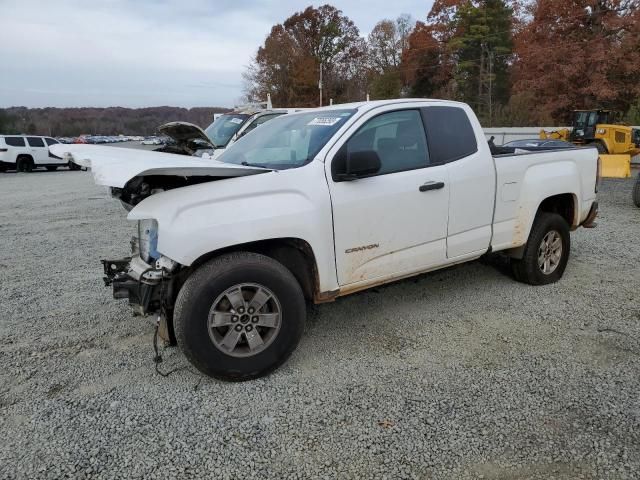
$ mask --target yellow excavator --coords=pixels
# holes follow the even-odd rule
[[[577,110],[573,111],[572,129],[566,128],[553,131],[541,130],[540,139],[559,139],[579,145],[593,145],[598,149],[603,177],[626,178],[631,177],[631,157],[640,154],[640,130],[625,125],[613,123],[614,111],[599,109],[601,110]]]

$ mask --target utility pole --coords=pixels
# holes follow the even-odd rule
[[[485,42],[481,42],[481,53],[478,80],[478,111],[483,119],[488,120],[488,126],[491,127],[493,118],[493,79],[494,57],[494,52]]]
[[[323,101],[323,86],[322,82],[323,76],[323,65],[321,61],[320,63],[319,78],[319,82],[318,86],[319,90],[319,106],[322,107]]]
[[[493,50],[488,52],[489,72],[489,88],[488,95],[489,117],[489,127],[492,127],[492,100],[493,78],[493,60],[494,54]]]

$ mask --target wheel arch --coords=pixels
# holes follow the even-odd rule
[[[292,237],[266,239],[233,245],[211,251],[200,256],[187,268],[189,274],[203,264],[213,258],[226,253],[242,251],[257,253],[267,256],[283,264],[294,276],[300,285],[307,300],[317,302],[322,300],[319,287],[320,283],[316,257],[310,244],[303,239]]]
[[[32,161],[30,162],[34,162],[33,156],[29,154],[25,153],[21,153],[16,156],[16,163],[21,159],[26,159]]]
[[[579,223],[577,203],[577,196],[572,193],[562,193],[547,197],[541,201],[536,212],[536,216],[540,212],[557,213],[565,219],[572,230],[578,227]]]
[[[517,259],[521,259],[523,255],[529,238],[537,217],[541,212],[550,213],[556,213],[565,219],[571,231],[575,230],[579,225],[579,214],[577,194],[567,192],[550,195],[540,200],[537,207],[531,216],[531,220],[527,228],[526,241],[517,247],[507,250],[506,253],[511,257]]]

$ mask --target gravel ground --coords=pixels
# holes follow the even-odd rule
[[[132,316],[125,302],[114,301],[102,284],[99,258],[125,255],[133,227],[126,222],[123,209],[92,183],[89,173],[61,171],[0,175],[0,294],[0,432],[0,478],[187,478],[511,478],[638,478],[640,474],[640,330],[639,211],[630,200],[631,180],[606,180],[601,191],[601,220],[597,230],[578,230],[572,237],[572,256],[562,282],[548,287],[531,287],[513,282],[499,261],[471,263],[344,298],[312,309],[306,333],[291,361],[267,378],[240,384],[223,383],[196,375],[176,348],[165,348],[162,369],[184,368],[166,378],[155,374],[152,359],[152,323]]]

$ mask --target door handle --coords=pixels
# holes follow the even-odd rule
[[[442,189],[445,185],[444,182],[435,182],[431,181],[424,184],[419,187],[419,191],[422,192],[426,192],[426,191]]]

